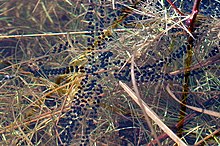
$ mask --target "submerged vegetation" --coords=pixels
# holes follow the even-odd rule
[[[179,0],[173,2],[169,0],[139,0],[135,1],[119,0],[92,0],[88,1],[80,0],[34,0],[30,1],[20,0],[0,1],[0,104],[0,145],[109,145],[174,145],[179,142],[183,145],[219,145],[220,125],[219,71],[220,25],[220,2],[216,0],[201,1]],[[160,127],[164,125],[168,127],[179,137],[179,141],[175,141],[170,132]],[[143,110],[154,111],[155,119]]]

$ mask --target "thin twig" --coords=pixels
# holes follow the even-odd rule
[[[198,112],[206,114],[212,116],[219,118],[220,118],[220,113],[218,112],[213,111],[204,109],[191,106],[185,104],[178,100],[171,90],[170,89],[169,85],[167,85],[166,88],[167,91],[173,99],[174,99],[179,103],[184,106]]]
[[[178,11],[176,12],[178,13],[183,16],[184,16],[184,12],[183,14],[181,11],[169,0],[166,1],[174,8],[174,10]]]
[[[199,146],[203,144],[201,143],[203,143],[210,138],[219,133],[220,133],[220,128],[216,130],[215,131],[204,138],[195,144],[193,145],[195,146]]]

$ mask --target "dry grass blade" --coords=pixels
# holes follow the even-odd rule
[[[144,106],[141,99],[138,89],[137,84],[135,79],[134,68],[134,55],[132,55],[131,62],[131,76],[133,87],[138,99],[138,102],[143,112],[145,118],[150,129],[152,134],[157,141],[157,144],[160,146],[161,146],[161,145],[156,134],[155,130],[154,130],[149,118],[144,109]]]
[[[178,145],[182,146],[186,146],[186,144],[171,130],[162,122],[155,112],[151,110],[149,106],[142,100],[140,101],[143,103],[144,111],[161,129],[169,135],[169,137],[175,141]],[[119,80],[119,85],[126,91],[139,106],[141,106],[138,101],[138,99],[134,92],[125,84],[120,81]]]
[[[216,56],[211,57],[204,61],[202,61],[194,65],[189,68],[177,70],[178,71],[174,71],[168,74],[173,75],[179,74],[184,72],[189,71],[195,70],[209,65],[211,64],[220,62],[220,55],[216,55]]]
[[[188,108],[192,109],[192,110],[206,114],[220,118],[220,113],[213,111],[204,109],[191,106],[183,104],[182,102],[178,100],[171,90],[170,89],[168,84],[166,87],[167,92],[171,95],[171,97],[177,101],[179,103],[187,107]]]
[[[80,35],[92,33],[89,31],[73,31],[71,32],[63,32],[59,33],[53,32],[48,32],[36,34],[30,34],[14,35],[0,35],[0,39],[15,38],[31,37],[38,37],[53,36],[68,35]],[[134,31],[138,29],[114,29],[114,32],[125,32],[134,30]],[[106,32],[109,30],[106,29],[102,31]]]

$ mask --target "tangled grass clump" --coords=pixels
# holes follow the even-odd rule
[[[194,6],[192,0],[184,1],[180,0],[173,3],[169,0],[165,1],[157,1],[153,0],[147,1],[138,0],[134,2],[121,0],[117,1],[88,1],[78,0],[73,2],[61,0],[49,1],[36,1],[28,2],[21,0],[12,0],[0,3],[0,26],[0,51],[1,55],[0,70],[0,145],[7,145],[145,145],[173,145],[178,141],[173,141],[172,134],[162,130],[162,125],[169,127],[175,135],[182,139],[180,143],[190,145],[214,145],[219,144],[219,109],[220,105],[219,90],[219,50],[220,44],[219,39],[219,10],[216,6],[220,5],[218,1],[195,1]],[[164,122],[160,125],[152,116],[150,121],[147,113],[142,110],[149,106],[159,120]],[[139,100],[138,105],[133,101],[132,96],[136,96]],[[177,10],[177,7],[183,10]]]

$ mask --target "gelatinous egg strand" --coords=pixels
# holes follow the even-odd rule
[[[100,84],[99,79],[112,73],[116,79],[124,81],[131,81],[131,77],[130,73],[131,64],[124,59],[113,59],[115,54],[112,50],[105,50],[108,43],[112,41],[113,39],[112,33],[110,29],[105,30],[107,26],[111,26],[110,22],[112,23],[120,20],[116,19],[112,22],[109,17],[104,16],[108,13],[102,5],[97,5],[95,9],[95,3],[88,6],[86,17],[89,32],[87,35],[87,46],[85,52],[82,56],[86,61],[86,63],[82,65],[71,65],[67,67],[48,69],[43,67],[38,71],[31,71],[36,77],[39,76],[43,77],[65,74],[70,74],[81,73],[83,79],[80,81],[75,94],[71,101],[71,109],[66,113],[65,117],[61,118],[59,122],[60,127],[60,137],[63,143],[68,145],[73,141],[81,145],[89,145],[90,139],[90,133],[96,126],[94,121],[97,117],[97,112],[100,101],[103,97],[103,86]],[[178,80],[183,78],[184,74],[181,73],[177,75],[170,75],[169,72],[165,73],[160,70],[165,66],[174,63],[178,60],[183,58],[187,51],[187,43],[186,43],[171,53],[166,57],[157,60],[153,63],[141,66],[137,66],[134,71],[137,82],[140,83],[156,82],[162,80]],[[54,47],[53,53],[59,53],[66,50],[70,47],[68,43]],[[218,47],[214,47],[205,58],[213,57],[219,53]],[[190,72],[191,76],[197,75],[203,73],[203,69]],[[128,23],[132,23],[133,18],[128,17],[126,21]],[[113,67],[117,67],[112,71],[108,71]],[[100,70],[104,70],[103,72],[99,72]],[[121,15],[119,13],[114,15]],[[127,20],[131,19],[131,21]]]

